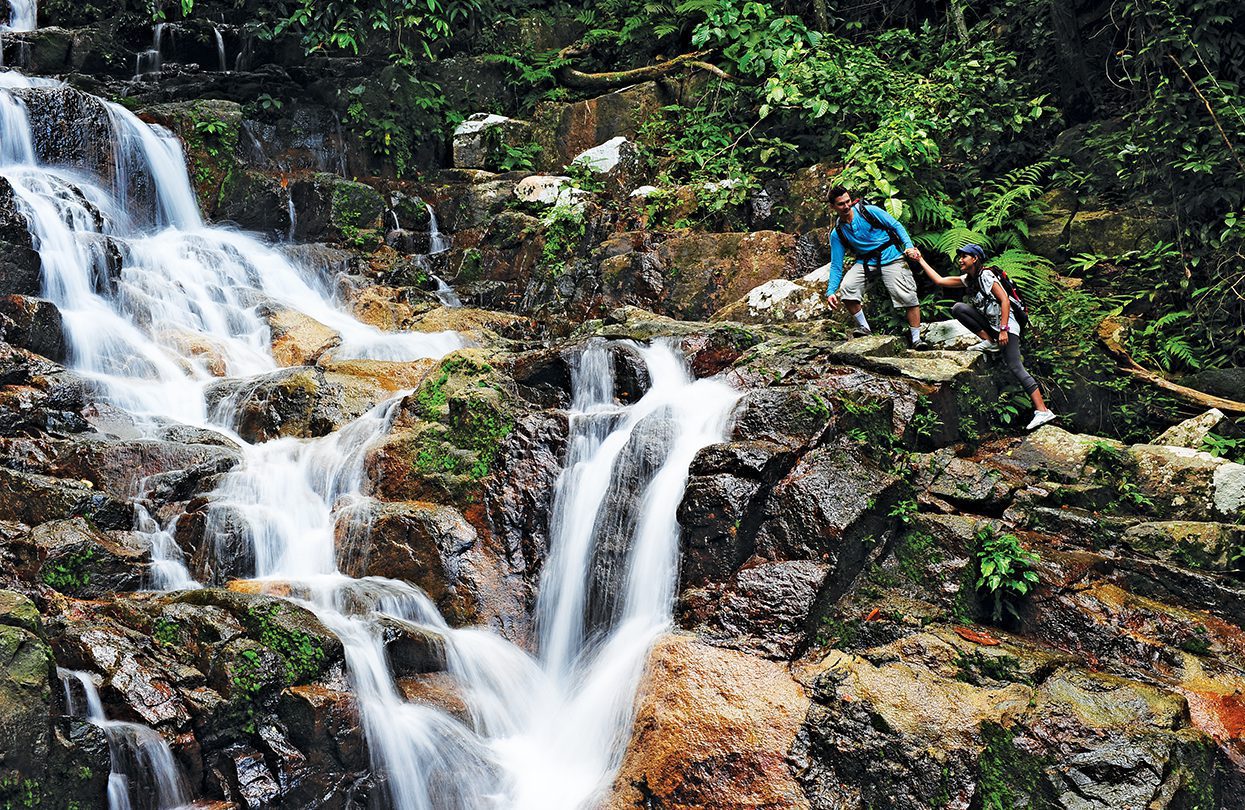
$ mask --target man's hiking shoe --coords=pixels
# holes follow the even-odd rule
[[[1001,348],[997,341],[987,340],[980,340],[979,342],[969,347],[967,351],[988,352],[995,353],[999,352]]]
[[[922,339],[918,339],[917,341],[911,343],[910,349],[917,351],[925,351],[930,350],[934,347],[929,343]]]
[[[851,337],[855,338],[871,336],[872,334],[872,329],[861,327],[853,328],[850,333]]]
[[[1026,430],[1033,430],[1055,419],[1057,415],[1052,411],[1046,410],[1044,411],[1035,411],[1033,418],[1027,426]]]

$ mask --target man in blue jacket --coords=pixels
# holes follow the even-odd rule
[[[919,259],[921,255],[903,225],[882,208],[862,203],[853,205],[851,195],[843,185],[836,185],[830,192],[830,202],[837,215],[837,223],[831,233],[831,259],[827,292],[827,303],[833,311],[842,302],[857,323],[852,336],[870,335],[872,331],[863,311],[862,304],[866,273],[877,267],[894,307],[905,309],[910,335],[909,346],[918,350],[930,348],[920,337],[920,311],[915,278],[904,258]],[[854,261],[847,273],[842,270],[846,251],[853,253]]]

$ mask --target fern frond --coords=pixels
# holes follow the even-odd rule
[[[1056,293],[1054,278],[1053,264],[1049,259],[1020,248],[1010,248],[988,259],[987,264],[1001,270],[1022,288],[1022,293],[1027,293],[1031,301],[1034,294],[1043,295],[1052,295]]]
[[[985,250],[990,250],[993,243],[988,235],[968,227],[958,225],[940,232],[925,233],[918,236],[913,240],[923,247],[948,256],[954,256],[957,250],[966,244],[973,243],[980,244]]]
[[[1041,182],[1044,175],[1054,167],[1054,161],[1042,161],[1031,165],[1019,168],[1005,174],[988,184],[982,200],[982,208],[970,222],[975,229],[988,232],[997,229],[1010,220],[1021,218],[1031,201],[1042,192]]]

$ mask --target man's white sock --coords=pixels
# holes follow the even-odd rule
[[[862,309],[853,314],[856,321],[862,329],[870,330],[870,326]]]
[[[913,327],[909,327],[911,342],[914,344],[920,340],[920,332],[919,327]]]

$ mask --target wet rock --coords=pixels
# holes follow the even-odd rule
[[[443,226],[447,231],[455,233],[488,224],[492,218],[501,212],[508,201],[512,199],[517,180],[500,178],[495,174],[480,171],[469,173],[467,181],[437,186],[436,209],[443,218]]]
[[[458,168],[499,169],[506,147],[516,148],[527,144],[531,138],[531,123],[488,113],[476,113],[469,116],[455,128],[452,140],[453,165]]]
[[[112,439],[90,434],[59,440],[0,439],[0,450],[21,462],[22,469],[64,479],[70,483],[92,487],[103,495],[122,501],[145,493],[157,502],[186,499],[206,487],[205,481],[234,467],[242,459],[236,448],[214,445],[143,439]],[[189,436],[192,440],[209,437]]]
[[[1126,530],[1122,541],[1135,551],[1185,566],[1209,571],[1226,571],[1240,569],[1242,561],[1232,559],[1236,549],[1245,548],[1245,526],[1227,524],[1184,521],[1161,521],[1136,524]]]
[[[15,295],[0,298],[0,336],[7,342],[58,362],[64,361],[66,352],[60,312],[54,304],[44,300]]]
[[[18,207],[11,184],[6,178],[0,178],[0,245],[4,246],[0,254],[0,295],[38,295],[41,290],[41,261],[33,246],[28,223]]]
[[[39,561],[37,578],[45,584],[63,593],[83,598],[97,598],[119,592],[135,591],[141,586],[148,557],[147,546],[130,533],[104,534],[95,530],[83,519],[79,517],[45,523],[31,530],[29,540],[37,550]]]
[[[500,628],[511,627],[524,620],[524,594],[515,592],[515,586],[525,589],[521,582],[508,582],[503,566],[480,540],[474,528],[455,508],[435,504],[367,501],[356,507],[337,524],[337,544],[340,569],[353,576],[377,576],[405,580],[417,585],[434,601],[447,620],[458,626],[484,624]]]
[[[1189,724],[1184,700],[1178,695],[1132,680],[1061,665],[1061,657],[1005,637],[998,646],[980,647],[954,634],[941,631],[910,636],[858,656],[832,651],[813,683],[814,704],[791,755],[813,807],[857,806],[885,800],[897,807],[1049,806],[1054,807],[1179,807],[1189,796],[1215,794],[1211,748]]]
[[[257,561],[250,521],[245,513],[235,507],[205,499],[194,499],[178,520],[174,531],[176,541],[189,563],[189,568],[196,579],[209,585],[222,586],[233,579],[254,576],[257,570]]]
[[[361,772],[370,767],[355,699],[350,691],[333,689],[319,684],[307,684],[290,687],[283,692],[280,698],[278,713],[286,725],[291,741],[301,750],[309,753],[309,765],[328,769]]]
[[[501,550],[511,571],[534,584],[547,555],[549,522],[556,483],[562,471],[568,427],[564,414],[546,412],[521,415],[516,421],[514,429],[503,441],[495,466],[503,473],[486,479],[483,505],[492,542]]]
[[[781,660],[791,659],[805,648],[818,627],[827,606],[820,604],[823,588],[832,569],[824,564],[799,560],[747,565],[724,585],[685,593],[680,607],[685,626],[690,625],[706,638],[733,648]]]
[[[0,519],[15,520],[31,525],[78,516],[88,518],[97,526],[107,529],[130,529],[133,524],[133,514],[130,506],[94,489],[90,482],[60,479],[35,473],[27,473],[0,467],[0,491],[7,492],[7,497],[0,499]]]
[[[809,705],[803,691],[782,666],[736,652],[712,648],[680,634],[661,638],[652,650],[636,703],[637,707],[631,739],[612,790],[601,807],[618,809],[640,806],[675,808],[713,807],[728,810],[748,808],[805,808],[809,806],[785,759]]]
[[[1099,439],[1092,436],[1074,434],[1052,425],[1045,425],[1027,436],[1022,442],[1006,455],[995,459],[994,464],[1006,470],[1012,470],[1021,475],[1029,474],[1061,481],[1078,481],[1085,475],[1090,455]],[[1123,447],[1117,442],[1106,441],[1107,445],[1118,448]]]
[[[707,318],[727,303],[737,300],[762,283],[792,274],[795,237],[777,232],[727,233],[717,234],[693,232],[682,232],[661,242],[656,252],[667,277],[672,278],[665,303],[666,310],[677,317],[691,319]]]
[[[319,241],[342,242],[356,246],[364,246],[379,241],[385,202],[379,192],[364,184],[325,173],[317,173],[309,177],[291,182],[289,188],[296,210],[295,238],[301,241]]]
[[[504,109],[511,103],[513,92],[508,86],[509,68],[484,56],[456,55],[446,58],[438,59],[427,66],[429,74],[441,89],[448,104],[455,110]]]
[[[788,474],[776,484],[765,506],[764,516],[757,532],[757,553],[767,559],[791,559],[828,560],[836,569],[836,579],[847,583],[859,572],[868,550],[886,534],[890,521],[888,513],[904,492],[904,485],[894,476],[883,472],[851,446],[831,445],[817,448],[805,454]]]
[[[1112,210],[1082,210],[1073,212],[1057,207],[1048,212],[1044,220],[1034,224],[1025,242],[1032,251],[1047,256],[1073,256],[1086,253],[1108,256],[1116,256],[1140,249],[1157,241],[1169,238],[1169,223],[1165,223],[1155,216],[1139,215],[1133,212]]]
[[[4,778],[0,786],[0,798],[23,780],[40,775],[49,753],[52,740],[49,719],[51,712],[54,661],[52,651],[43,636],[38,611],[29,599],[11,591],[0,591],[0,733],[4,756],[0,771]]]
[[[235,429],[248,441],[259,442],[282,436],[314,437],[326,435],[363,414],[387,397],[387,392],[378,389],[366,379],[307,367],[295,367],[274,372],[244,381],[222,381],[209,387],[205,394],[210,408],[223,409],[234,414]]]
[[[681,552],[680,576],[683,587],[693,587],[726,580],[754,553],[756,525],[770,487],[789,467],[795,457],[788,447],[765,441],[743,441],[708,446],[698,453],[690,468],[686,490],[678,511]]]
[[[406,623],[382,618],[380,623],[385,640],[385,647],[394,677],[400,677],[445,671],[447,664],[444,637],[438,633]]]
[[[796,771],[813,808],[865,806],[883,801],[908,809],[944,805],[967,809],[976,791],[974,764],[982,742],[982,724],[1007,725],[1027,707],[1032,690],[1019,684],[993,683],[980,687],[955,680],[955,649],[942,639],[923,635],[902,641],[897,660],[872,662],[835,650],[820,664],[825,671],[812,681],[813,702],[791,752]]]
[[[1018,484],[1007,479],[1001,471],[966,459],[958,458],[952,450],[944,449],[930,455],[916,464],[920,472],[916,481],[917,488],[923,488],[928,495],[945,500],[977,513],[997,512],[1008,504]]]
[[[289,367],[315,364],[326,352],[341,345],[341,334],[306,315],[291,309],[261,308],[260,313],[270,327],[273,357],[279,365]]]
[[[1197,450],[1202,448],[1203,441],[1211,433],[1226,436],[1234,435],[1236,430],[1231,420],[1217,409],[1211,409],[1199,416],[1185,420],[1171,427],[1155,438],[1152,444],[1189,448]]]
[[[293,222],[290,215],[288,180],[272,176],[271,174],[234,166],[221,185],[209,190],[214,194],[200,193],[201,203],[217,223],[234,223],[241,229],[279,238],[288,237],[292,226],[296,224],[298,213],[296,208]]]
[[[448,500],[465,506],[476,498],[478,482],[498,471],[499,451],[506,437],[514,430],[516,412],[522,404],[513,381],[494,364],[501,358],[481,349],[463,349],[446,356],[414,393],[403,401],[388,437],[368,450],[365,465],[374,496],[389,500]]]
[[[1129,455],[1136,465],[1136,484],[1153,502],[1158,513],[1175,518],[1206,520],[1236,519],[1245,507],[1245,466],[1187,448],[1152,445],[1135,445],[1129,449]]]

